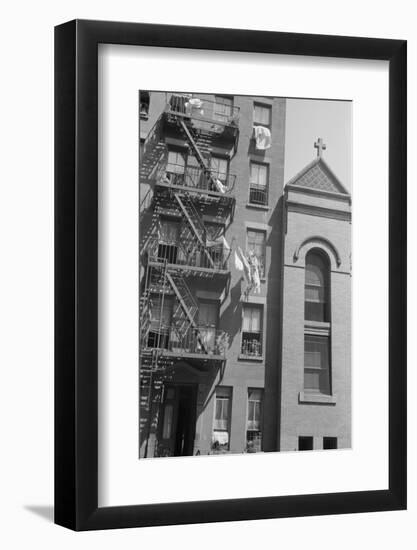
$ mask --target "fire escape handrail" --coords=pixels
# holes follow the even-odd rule
[[[170,99],[166,105],[166,111],[176,115],[180,115],[185,117],[203,120],[209,120],[215,124],[224,125],[237,125],[239,117],[240,109],[238,106],[230,105],[226,106],[230,112],[226,113],[224,109],[224,104],[220,103],[221,102],[196,97],[190,98],[182,94],[172,94]]]
[[[166,158],[162,158],[158,164],[156,172],[156,180],[161,183],[165,183],[174,187],[177,186],[188,187],[191,189],[198,189],[221,193],[227,196],[231,194],[234,189],[236,180],[236,175],[231,173],[226,174],[226,178],[222,179],[220,178],[223,174],[220,175],[217,170],[206,168],[210,175],[209,179],[204,171],[201,167],[189,166],[185,167],[182,165],[170,162]],[[218,182],[213,184],[213,180]]]

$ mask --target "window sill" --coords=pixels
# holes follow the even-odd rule
[[[140,119],[143,120],[147,120],[149,119],[149,115],[145,114],[140,114]]]
[[[336,396],[317,393],[311,393],[301,391],[303,392],[299,392],[299,403],[310,403],[323,404],[336,405]]]
[[[253,208],[261,210],[267,211],[269,210],[269,206],[267,205],[260,205],[247,202],[246,207]]]
[[[243,354],[239,354],[238,357],[239,360],[251,361],[256,362],[263,362],[265,357],[261,356],[247,355]]]

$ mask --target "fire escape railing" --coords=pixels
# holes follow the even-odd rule
[[[236,174],[220,174],[215,170],[207,169],[209,176],[201,167],[191,166],[185,167],[181,165],[172,163],[168,163],[168,159],[164,158],[159,163],[157,168],[155,182],[175,187],[177,186],[190,188],[190,190],[195,189],[211,192],[221,193],[227,197],[231,196],[234,190],[236,178]]]
[[[176,115],[180,115],[191,118],[206,120],[223,125],[233,125],[237,126],[239,117],[239,107],[224,104],[216,101],[199,98],[190,98],[183,95],[179,95],[173,94],[170,99],[165,110]]]
[[[183,241],[175,242],[170,242],[161,240],[155,235],[150,237],[145,251],[148,262],[154,262],[162,264],[166,262],[169,264],[181,267],[190,268],[194,267],[208,269],[215,271],[229,271],[230,250],[221,244],[216,243],[211,246],[192,243],[188,243]]]
[[[165,324],[149,330],[143,340],[143,351],[157,349],[174,353],[181,353],[198,354],[204,356],[209,356],[213,355],[225,358],[228,345],[228,340],[227,335],[224,331],[204,326],[189,327],[186,331],[180,333],[173,324]]]

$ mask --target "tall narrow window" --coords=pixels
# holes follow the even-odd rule
[[[262,306],[256,305],[245,305],[243,308],[243,317],[242,336],[241,353],[246,356],[253,357],[262,357]]]
[[[265,268],[266,236],[266,232],[261,230],[247,230],[247,248],[249,252],[253,252],[257,258],[259,265],[259,274],[262,279],[265,275]]]
[[[168,263],[173,264],[177,263],[178,249],[180,226],[179,222],[173,221],[166,219],[160,219],[159,226],[158,258],[158,261],[162,262],[166,260]]]
[[[231,120],[233,113],[233,98],[224,96],[215,96],[214,113],[214,119],[218,121],[224,122],[228,122]]]
[[[197,159],[194,155],[188,155],[187,159],[187,163],[185,180],[185,184],[190,187],[195,187],[200,188],[201,186],[202,173],[202,169]]]
[[[253,123],[255,126],[259,125],[269,127],[271,124],[271,106],[263,105],[264,104],[255,103],[254,106],[253,119]]]
[[[199,332],[201,336],[202,343],[208,353],[215,353],[216,349],[216,333],[218,324],[219,310],[219,303],[216,301],[208,302],[210,301],[200,301],[199,303],[198,316]]]
[[[215,451],[220,452],[229,450],[230,446],[230,421],[231,411],[232,389],[231,387],[222,387],[220,386],[216,388],[216,395],[214,417],[213,427],[212,448]]]
[[[146,120],[147,120],[149,115],[150,99],[150,95],[148,91],[141,91],[140,94],[140,118]]]
[[[329,344],[329,336],[315,336],[307,334],[305,336],[304,363],[304,390],[317,393],[330,394],[330,379]]]
[[[229,164],[227,159],[219,157],[211,156],[211,171],[214,177],[220,180],[223,184],[227,186]]]
[[[261,451],[262,445],[262,429],[261,425],[262,419],[262,413],[263,389],[248,388],[248,404],[247,427],[247,452],[257,452]]]
[[[329,307],[329,267],[328,262],[322,254],[313,250],[307,254],[305,268],[305,320],[313,321],[326,322],[330,322]]]
[[[250,162],[250,174],[249,197],[249,203],[257,205],[266,206],[268,205],[268,165],[254,162]]]
[[[147,346],[153,348],[161,348],[168,349],[169,345],[170,328],[172,315],[173,303],[172,299],[168,296],[154,295],[151,300],[152,304],[150,324],[149,332],[148,333]]]
[[[168,156],[166,170],[166,176],[170,184],[175,185],[182,185],[184,180],[185,168],[185,156],[183,152],[172,150],[168,151]]]

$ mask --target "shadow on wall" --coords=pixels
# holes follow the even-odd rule
[[[283,197],[281,196],[272,213],[268,223],[272,228],[273,234],[270,234],[268,245],[275,246],[271,251],[268,279],[268,289],[266,298],[267,316],[267,324],[265,338],[265,379],[264,406],[268,414],[264,420],[263,451],[279,451],[279,445],[280,437],[278,432],[280,424],[280,414],[281,358],[282,296],[281,288],[282,282],[283,239],[278,240],[279,246],[276,245],[276,233],[281,234],[283,226]]]
[[[230,299],[229,304],[223,312],[220,318],[220,328],[229,334],[229,344],[230,346],[241,327],[241,304],[240,299],[242,291],[242,278],[240,278],[230,290]]]

